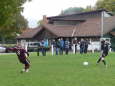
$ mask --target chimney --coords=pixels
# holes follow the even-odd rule
[[[48,19],[47,19],[46,15],[43,15],[43,23],[47,24],[48,23]]]

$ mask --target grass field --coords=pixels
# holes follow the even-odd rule
[[[108,64],[108,65],[107,69],[102,63],[97,65],[96,64],[97,58],[98,60],[99,53],[94,53],[96,54],[89,53],[85,55],[76,54],[76,55],[71,54],[67,56],[68,55],[58,56],[54,56],[48,55],[44,57],[45,56],[37,56],[36,53],[31,53],[30,57],[31,63],[31,68],[30,72],[21,74],[20,72],[23,66],[23,65],[19,63],[15,54],[7,55],[0,55],[0,86],[115,86],[115,53],[111,53],[107,56],[106,60]],[[84,61],[88,61],[89,63],[89,65],[88,66],[84,66],[83,63]]]

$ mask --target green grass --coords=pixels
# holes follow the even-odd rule
[[[93,53],[95,54],[90,53],[83,55],[78,54],[74,55],[74,54],[58,56],[52,56],[49,54],[46,56],[37,56],[36,53],[31,53],[30,57],[31,63],[31,67],[30,72],[21,74],[20,72],[23,67],[23,65],[19,63],[15,54],[7,55],[0,55],[0,86],[114,86],[115,84],[115,53],[110,53],[106,58],[106,60],[108,64],[108,68],[107,68],[101,63],[97,65],[96,64],[97,58],[98,60],[99,53]],[[88,60],[89,64],[88,66],[83,66],[83,62]]]

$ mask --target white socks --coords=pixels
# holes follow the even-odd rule
[[[29,72],[29,69],[26,69],[25,72]]]
[[[24,70],[26,69],[22,69],[22,72],[29,72],[29,69]]]

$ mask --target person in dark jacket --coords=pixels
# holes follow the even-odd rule
[[[101,63],[99,62],[102,61],[106,67],[107,65],[105,59],[105,58],[108,54],[109,50],[109,43],[104,41],[105,40],[101,41],[101,55],[98,60],[97,63]]]
[[[77,46],[78,42],[77,38],[74,38],[73,42],[72,43],[74,46],[75,44],[75,55],[77,52]]]
[[[64,44],[65,50],[65,54],[68,55],[70,42],[69,41],[67,38],[65,41],[65,46]]]
[[[60,40],[59,38],[59,47],[60,45],[59,51],[60,55],[63,55],[64,45],[64,41],[62,37]]]
[[[83,54],[84,53],[85,45],[85,41],[82,39],[81,38],[80,45],[80,54]]]
[[[37,46],[37,56],[39,56],[40,48],[40,43],[38,43]]]
[[[60,54],[59,53],[60,45],[59,38],[57,41],[56,39],[55,45],[56,51],[56,55]]]
[[[84,53],[86,54],[88,50],[89,41],[86,39],[84,42]]]

